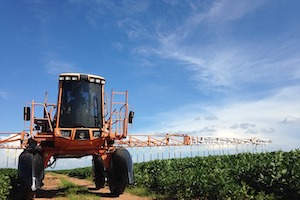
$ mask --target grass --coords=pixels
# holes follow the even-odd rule
[[[90,193],[86,187],[77,186],[77,185],[73,183],[66,179],[66,178],[63,177],[59,179],[61,183],[60,188],[65,189],[57,196],[62,197],[67,197],[68,199],[75,200],[89,200],[100,199],[100,197]],[[167,199],[162,195],[156,194],[155,192],[151,191],[150,192],[147,188],[139,187],[132,187],[128,186],[125,191],[133,195],[143,197],[147,197],[153,199]],[[93,179],[91,175],[90,177],[85,178],[90,181]],[[54,176],[57,173],[53,173]]]
[[[132,187],[128,186],[126,189],[126,192],[130,193],[130,194],[141,197],[147,197],[153,199],[164,199],[166,198],[162,195],[161,195],[154,193],[156,192],[150,191],[146,188],[140,187]]]
[[[98,200],[99,198],[99,196],[90,193],[86,187],[78,186],[73,183],[69,181],[65,178],[60,178],[61,183],[60,187],[64,189],[65,189],[63,193],[59,194],[59,196],[66,196],[68,199],[73,200]]]

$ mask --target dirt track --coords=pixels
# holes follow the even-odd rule
[[[69,177],[64,175],[57,174],[53,175],[49,173],[46,173],[45,177],[44,182],[45,185],[37,192],[36,197],[35,199],[40,200],[53,199],[62,200],[69,199],[66,197],[64,197],[64,189],[60,187],[61,181],[60,183],[60,178],[64,177],[66,179],[75,184],[79,186],[87,187],[89,193],[99,195],[99,197],[103,200],[115,199],[120,200],[149,200],[149,198],[135,196],[126,192],[118,197],[110,195],[110,191],[108,187],[104,188],[97,190],[96,191],[94,183],[87,180]]]

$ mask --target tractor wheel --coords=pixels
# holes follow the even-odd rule
[[[109,186],[110,190],[113,195],[118,196],[122,194],[123,194],[124,191],[126,187],[127,183],[123,182],[125,181],[121,182],[117,181],[113,179],[109,179]]]
[[[119,148],[112,154],[109,172],[108,174],[109,176],[109,181],[108,179],[110,189],[112,194],[118,196],[123,193],[126,187],[129,183],[131,184],[133,177],[131,177],[132,173],[132,161],[131,157],[129,153],[126,149],[122,148]]]
[[[101,179],[100,180],[96,179],[95,180],[95,189],[98,190],[102,188],[104,188],[105,184],[105,180]]]
[[[105,168],[102,158],[98,156],[94,156],[93,159],[93,168],[92,166],[93,172],[95,185],[97,190],[101,188],[104,188],[105,184],[105,179],[106,175],[105,172]]]
[[[36,195],[36,191],[33,191],[29,188],[22,186],[18,186],[18,195],[17,193],[16,199],[21,200],[32,200],[34,199]]]

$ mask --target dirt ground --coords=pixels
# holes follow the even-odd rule
[[[79,186],[87,187],[89,192],[93,194],[99,195],[99,199],[104,200],[136,200],[150,200],[150,198],[142,197],[135,196],[126,192],[119,196],[120,197],[112,196],[108,187],[103,188],[99,190],[96,190],[95,187],[94,183],[87,180],[70,177],[64,175],[47,173],[46,172],[44,181],[44,185],[36,194],[36,200],[44,200],[53,199],[62,200],[69,199],[66,197],[62,197],[62,195],[60,197],[56,197],[60,195],[64,193],[64,189],[60,187],[61,181],[60,183],[60,178],[63,177],[67,179],[69,181]]]

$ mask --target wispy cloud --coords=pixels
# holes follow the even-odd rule
[[[224,1],[216,1],[206,9],[199,9],[202,5],[190,5],[190,15],[180,21],[183,22],[166,30],[164,27],[169,25],[162,25],[161,19],[156,27],[152,27],[151,31],[145,30],[145,27],[139,26],[137,31],[135,27],[132,31],[140,36],[143,35],[144,37],[151,34],[154,45],[145,45],[135,48],[135,52],[145,55],[152,54],[167,59],[172,59],[179,62],[189,70],[194,72],[193,80],[200,83],[202,88],[206,88],[206,90],[218,89],[220,87],[234,87],[236,78],[243,74],[245,66],[251,58],[247,58],[246,54],[247,46],[241,46],[241,44],[236,44],[232,41],[224,41],[217,39],[224,36],[220,27],[213,24],[224,22],[228,23],[240,19],[259,8],[263,3],[243,1],[235,1],[232,7],[232,2]],[[210,42],[211,38],[215,38],[215,42]],[[206,33],[211,29],[212,33]],[[246,76],[240,79],[242,79],[248,77]],[[215,32],[219,33],[216,36]],[[211,26],[211,28],[206,28]]]
[[[209,43],[199,41],[194,43],[188,42],[195,39],[197,34],[204,37],[200,30],[196,30],[195,25],[196,21],[201,27],[206,18],[217,20],[220,19],[226,20],[225,14],[231,13],[230,10],[226,10],[224,6],[229,4],[221,4],[217,4],[206,13],[198,15],[202,15],[200,22],[196,20],[189,20],[194,17],[199,18],[197,15],[192,15],[183,26],[178,29],[184,31],[174,31],[174,34],[165,36],[162,33],[159,39],[161,45],[156,49],[148,49],[147,53],[155,52],[160,57],[177,60],[179,62],[185,63],[186,68],[194,72],[192,79],[199,83],[199,89],[209,91],[220,91],[226,88],[233,89],[240,88],[241,84],[257,83],[269,83],[294,79],[299,79],[299,71],[298,67],[300,63],[298,50],[291,52],[291,49],[298,49],[299,40],[292,42],[287,38],[281,38],[274,43],[268,39],[259,43],[251,43],[251,41],[239,41],[226,34],[221,35],[224,39],[220,39],[216,36],[212,35],[209,39],[215,38]],[[260,4],[250,7],[241,4],[239,11],[226,21],[230,21],[239,19],[255,9],[259,8]]]
[[[77,70],[78,69],[75,65],[74,63],[70,62],[60,61],[62,60],[51,59],[46,65],[47,74],[48,73],[54,75],[56,75],[65,72],[73,72]]]
[[[38,0],[31,0],[26,2],[29,6],[30,4],[30,9],[32,13],[34,18],[38,20],[41,26],[44,26],[48,24],[49,23],[49,19],[51,19],[51,15],[53,15],[53,12],[50,8],[49,10],[49,6],[48,2],[46,2]]]
[[[93,2],[90,6],[92,6],[88,13],[87,12],[86,18],[88,22],[92,27],[97,28],[102,27],[108,25],[105,23],[112,22],[105,19],[108,17],[116,19],[116,23],[120,20],[127,20],[127,19],[144,12],[147,10],[149,5],[150,5],[150,1],[139,1],[141,2],[133,1],[124,1],[116,3],[117,2],[111,1],[96,1],[98,0],[94,1]],[[81,3],[85,4],[87,2],[85,1],[80,1],[75,3]],[[118,26],[118,23],[114,24]]]
[[[276,88],[279,82],[295,81],[299,79],[300,71],[298,66],[300,65],[299,52],[299,40],[291,39],[285,36],[273,38],[256,39],[240,40],[232,36],[232,32],[237,28],[235,23],[239,22],[263,7],[269,1],[261,1],[257,2],[249,1],[215,1],[205,9],[197,5],[192,5],[189,14],[181,23],[166,30],[162,28],[169,25],[162,26],[162,20],[150,31],[143,26],[134,26],[133,32],[139,33],[137,38],[147,37],[154,43],[140,45],[134,49],[134,52],[146,56],[153,55],[164,59],[173,60],[179,63],[187,70],[193,72],[190,79],[196,83],[195,86],[202,92],[209,93],[216,92],[226,93],[230,90],[237,92],[244,90],[244,86],[255,85],[267,85]],[[148,36],[150,32],[151,37]]]
[[[286,124],[292,124],[299,125],[300,128],[300,117],[288,116],[284,118],[281,122],[281,123]]]
[[[123,5],[112,17],[116,18],[118,28],[133,42],[135,47],[131,53],[139,56],[146,61],[155,58],[172,61],[191,73],[189,79],[200,92],[209,94],[220,93],[225,100],[219,105],[220,101],[216,103],[197,102],[192,105],[186,105],[168,112],[159,113],[150,120],[156,125],[143,131],[158,132],[179,131],[226,136],[269,136],[280,137],[283,125],[290,126],[296,123],[282,123],[283,121],[290,122],[300,117],[300,113],[295,108],[300,106],[298,102],[299,95],[294,93],[299,90],[300,69],[299,39],[287,37],[290,31],[280,28],[281,32],[277,35],[273,35],[271,30],[265,30],[266,36],[257,37],[249,28],[245,36],[241,24],[255,19],[255,13],[266,11],[269,1],[240,1],[218,0],[204,3],[186,2],[184,7],[175,1],[163,1],[168,4],[165,14],[147,20],[146,16],[141,20],[137,17],[142,13],[147,14],[148,9],[152,6],[148,1],[144,6],[140,5],[131,12],[123,10],[129,5]],[[92,18],[97,20],[97,14],[101,14],[102,7],[110,7],[106,12],[110,12],[115,9],[115,4],[104,5],[100,3]],[[185,13],[178,16],[173,14],[176,9],[185,9]],[[294,137],[295,132],[289,132],[287,136]],[[126,45],[120,45],[126,49]]]
[[[0,91],[0,98],[7,99],[8,98],[8,94],[6,92],[2,91]]]
[[[200,14],[201,18],[200,17],[201,21],[212,23],[217,22],[227,22],[237,20],[254,11],[261,6],[265,4],[266,1],[255,1],[233,0],[235,1],[229,0],[222,0],[220,1],[215,1],[208,11],[202,14]]]

